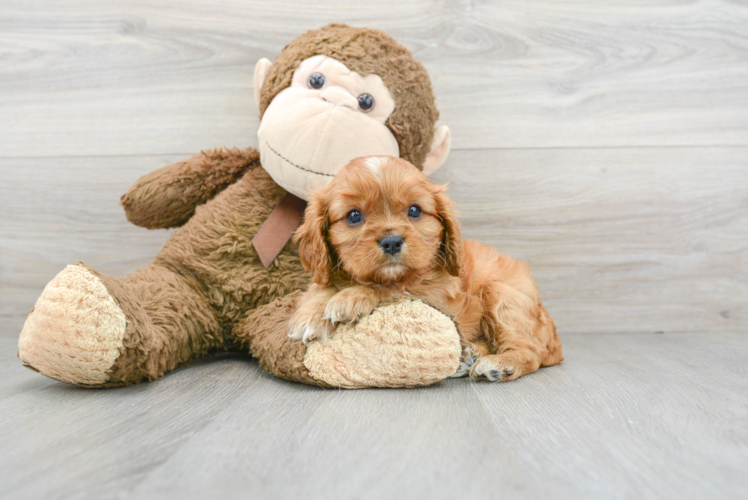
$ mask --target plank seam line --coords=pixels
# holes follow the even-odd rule
[[[488,147],[466,148],[453,148],[452,151],[518,151],[541,150],[624,150],[649,149],[748,149],[748,145],[722,144],[712,144],[708,145],[669,145],[601,146],[553,146],[531,147]],[[126,158],[172,156],[192,156],[200,153],[200,149],[189,152],[143,153],[129,154],[92,154],[68,155],[11,156],[0,155],[0,160],[22,160],[45,159],[60,159],[69,158],[73,159],[94,158]],[[233,148],[233,146],[215,146],[215,148]],[[202,148],[205,150],[214,148]]]

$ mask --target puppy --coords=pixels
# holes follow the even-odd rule
[[[445,186],[434,185],[414,166],[402,159],[383,156],[356,158],[340,172],[328,186],[314,192],[306,209],[304,222],[295,235],[302,264],[313,275],[313,283],[303,296],[299,307],[290,322],[290,337],[309,343],[313,339],[326,340],[338,323],[355,322],[371,313],[382,299],[399,294],[406,294],[433,300],[458,321],[464,347],[462,363],[456,375],[498,381],[508,381],[536,371],[539,367],[555,365],[563,361],[562,348],[554,323],[543,306],[528,266],[476,241],[462,241],[458,223],[452,212],[452,203],[445,194]]]

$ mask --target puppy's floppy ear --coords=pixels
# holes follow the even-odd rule
[[[453,208],[454,204],[450,198],[444,193],[447,187],[445,184],[441,186],[435,186],[434,195],[437,208],[437,216],[441,220],[444,230],[440,251],[442,252],[446,266],[447,271],[454,276],[459,276],[461,270],[463,258],[463,247],[459,223],[454,214]]]
[[[304,222],[297,230],[294,236],[294,242],[299,242],[299,254],[302,264],[306,270],[312,273],[314,283],[325,286],[329,283],[332,264],[326,237],[329,224],[326,197],[321,190],[313,193],[305,210]]]

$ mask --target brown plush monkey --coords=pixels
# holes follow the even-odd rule
[[[449,153],[450,131],[445,127],[434,128],[438,116],[428,74],[410,52],[381,31],[334,24],[304,34],[285,47],[272,64],[263,58],[255,69],[255,95],[260,107],[259,150],[214,150],[162,168],[139,179],[121,199],[130,222],[151,229],[181,226],[149,266],[119,278],[108,277],[81,263],[67,267],[48,284],[27,319],[19,340],[19,355],[26,365],[52,378],[79,385],[112,387],[156,379],[166,372],[207,353],[226,348],[248,349],[268,371],[285,378],[312,384],[348,387],[425,385],[445,378],[456,372],[460,354],[459,338],[453,321],[422,301],[408,299],[386,304],[358,324],[341,325],[328,343],[305,346],[288,338],[288,321],[300,292],[311,280],[301,267],[296,246],[289,241],[310,190],[325,184],[354,157],[372,154],[398,155],[429,172],[436,170]]]

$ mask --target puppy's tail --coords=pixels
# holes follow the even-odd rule
[[[564,359],[561,341],[554,322],[541,302],[540,305],[539,318],[540,328],[546,330],[545,335],[549,340],[541,361],[541,366],[552,366],[560,363]]]

